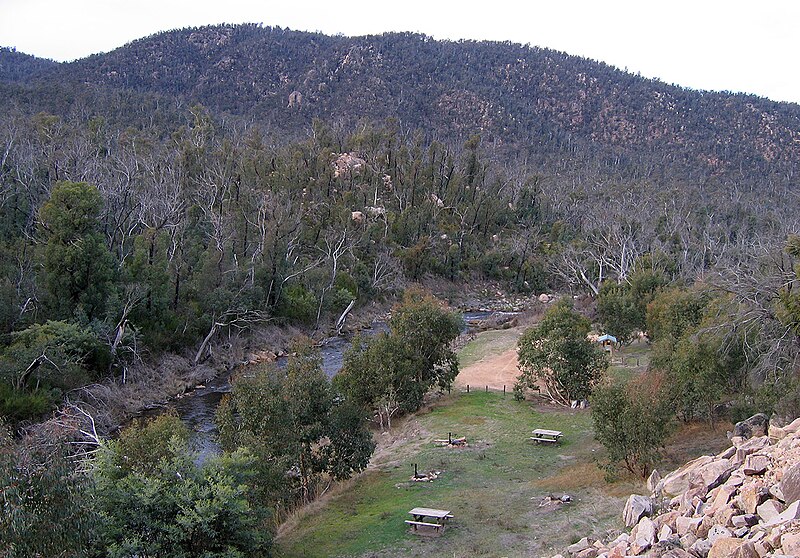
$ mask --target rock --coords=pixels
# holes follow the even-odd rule
[[[689,517],[685,516],[681,516],[676,519],[676,531],[678,535],[682,537],[687,534],[696,532],[697,528],[700,524],[702,520],[702,518]]]
[[[755,549],[753,543],[741,539],[730,537],[723,537],[716,540],[713,544],[708,554],[708,558],[760,558]]]
[[[779,484],[775,484],[769,487],[769,491],[770,495],[781,502],[785,502],[785,497],[781,489]]]
[[[764,473],[771,463],[770,459],[768,456],[760,454],[750,454],[752,455],[747,455],[744,462],[743,471],[745,475],[760,475]]]
[[[637,524],[643,516],[651,516],[653,509],[653,507],[651,499],[645,496],[637,495],[634,494],[629,497],[625,505],[623,513],[623,517],[626,527],[631,527]]]
[[[679,548],[675,548],[665,552],[665,553],[661,554],[661,558],[696,558],[694,555],[685,550]]]
[[[586,536],[577,542],[567,547],[567,553],[574,555],[587,549],[590,548],[591,544]]]
[[[748,527],[742,527],[738,528],[733,531],[733,535],[737,537],[738,538],[743,538],[750,532],[750,528]]]
[[[779,486],[784,497],[783,499],[786,504],[790,504],[800,499],[800,463],[795,463],[786,470],[784,472]]]
[[[656,539],[656,531],[654,523],[647,517],[643,517],[632,531],[631,534],[632,541],[630,544],[630,548],[634,555],[637,555],[650,548],[654,543]]]
[[[763,413],[758,413],[741,422],[736,423],[732,435],[734,437],[741,437],[747,439],[759,436],[766,436],[768,433],[769,419],[767,415]]]
[[[757,524],[759,520],[759,516],[754,514],[745,514],[741,515],[736,515],[731,518],[731,522],[734,527],[750,527]]]
[[[796,501],[791,504],[782,512],[769,521],[764,523],[764,527],[770,527],[800,518],[800,501]]]
[[[781,503],[774,499],[768,499],[756,508],[756,513],[765,523],[769,522],[783,512],[785,508]]]
[[[360,211],[352,211],[351,214],[351,220],[355,223],[359,225],[363,223],[364,221],[364,213]]]
[[[761,436],[743,440],[741,442],[736,448],[735,462],[740,463],[745,460],[746,456],[757,452],[769,446],[769,437],[765,436]]]
[[[673,496],[679,495],[683,493],[689,488],[692,477],[696,475],[696,470],[700,467],[708,464],[712,462],[713,458],[709,456],[702,456],[687,463],[677,470],[664,477],[662,487],[663,491],[666,495]]]
[[[708,542],[713,543],[717,539],[721,537],[732,537],[732,532],[725,527],[720,525],[713,525],[710,529],[707,536]]]
[[[576,555],[576,558],[596,558],[599,553],[598,549],[593,547],[584,550],[580,552]]]
[[[691,545],[689,551],[694,555],[703,558],[708,556],[710,550],[713,544],[708,540],[704,539],[699,539]]]
[[[793,533],[787,533],[782,535],[780,540],[781,542],[781,552],[788,556],[800,556],[800,532],[795,532]]]
[[[657,538],[659,542],[668,541],[673,535],[673,531],[669,525],[663,524],[659,530]]]
[[[620,542],[613,546],[610,550],[607,558],[624,558],[628,556],[629,547],[627,542]]]
[[[716,489],[712,500],[712,496],[710,494],[708,499],[709,505],[705,511],[705,514],[709,515],[713,515],[722,509],[726,508],[732,497],[737,492],[737,487],[728,485],[727,484],[721,486]]]
[[[700,476],[707,490],[714,488],[725,482],[733,471],[737,468],[736,464],[727,459],[719,459],[698,468],[697,472]]]
[[[756,513],[757,506],[758,506],[766,500],[768,495],[768,490],[763,487],[763,485],[757,483],[753,483],[743,486],[740,490],[738,500],[740,508],[747,513],[751,514]]]
[[[794,434],[800,431],[800,416],[794,420],[794,421],[787,425],[781,428],[787,434]]]
[[[734,507],[725,507],[715,513],[713,517],[717,524],[725,526],[732,526],[732,518],[740,513],[739,510]]]
[[[768,435],[771,440],[780,440],[786,437],[787,433],[783,428],[770,424],[768,431]]]
[[[539,295],[538,300],[541,303],[545,303],[545,304],[550,302],[550,298],[547,294],[543,293]]]
[[[647,489],[649,490],[651,494],[656,494],[660,489],[659,484],[662,479],[660,473],[655,469],[653,469],[646,482]]]

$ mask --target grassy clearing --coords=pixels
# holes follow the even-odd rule
[[[482,332],[478,335],[459,351],[459,364],[462,369],[475,363],[489,356],[500,354],[516,347],[519,338],[526,329],[522,327],[517,327],[504,330],[493,330]]]
[[[368,471],[297,514],[281,531],[275,554],[280,558],[351,557],[355,558],[504,556],[511,557],[552,555],[586,535],[600,536],[610,529],[620,529],[624,500],[632,492],[645,493],[641,479],[623,476],[611,485],[597,464],[603,451],[593,438],[590,411],[568,410],[515,401],[510,393],[474,391],[469,394],[455,392],[419,414],[400,423],[390,434],[378,435],[380,447]],[[665,472],[703,453],[715,453],[727,445],[722,424],[713,432],[704,424],[683,425],[669,441],[660,470]],[[523,328],[481,333],[459,353],[462,368],[513,348]],[[411,534],[404,523],[409,509],[417,506],[450,509],[456,517],[442,537],[422,537]],[[622,380],[645,371],[649,362],[649,345],[636,342],[616,353],[610,372]],[[529,441],[530,430],[538,427],[562,430],[565,439],[560,446],[538,446]],[[465,449],[437,447],[432,440],[446,438],[449,432],[455,437],[466,436],[470,445]],[[431,483],[410,482],[415,462],[421,471],[443,471],[439,479]],[[545,496],[567,494],[574,498],[571,504],[543,504]]]
[[[645,372],[649,366],[651,353],[651,347],[646,341],[636,341],[628,345],[622,347],[614,352],[610,363],[609,372],[615,380],[626,382],[635,376]]]
[[[328,499],[326,504],[298,519],[297,527],[279,538],[278,556],[283,558],[337,556],[524,556],[553,553],[586,534],[619,527],[622,498],[609,494],[593,463],[597,448],[591,437],[590,416],[586,411],[539,410],[528,403],[520,403],[496,393],[454,394],[426,412],[408,420],[395,436],[408,436],[407,441],[384,453],[373,468],[352,482],[347,490]],[[457,517],[442,537],[428,538],[409,534],[404,523],[408,510],[418,505],[451,510]],[[561,446],[535,446],[527,438],[534,427],[557,428],[566,434]],[[433,439],[447,437],[447,432],[466,437],[471,445],[461,450],[435,446]],[[416,462],[421,471],[438,470],[444,473],[433,483],[414,483],[409,480]],[[572,504],[539,506],[546,495],[567,493],[575,499]]]

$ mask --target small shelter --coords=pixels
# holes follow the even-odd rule
[[[613,348],[617,345],[618,341],[616,337],[608,334],[603,334],[596,339],[597,342],[600,343],[604,350],[609,352],[613,352]]]

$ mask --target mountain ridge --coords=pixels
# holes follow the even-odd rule
[[[350,38],[247,24],[210,26],[166,31],[137,40],[115,50],[71,62],[37,66],[26,78],[17,76],[16,83],[50,80],[170,96],[254,121],[285,134],[297,134],[318,117],[352,127],[362,120],[379,121],[394,117],[407,130],[424,129],[435,136],[461,143],[475,133],[504,153],[520,154],[544,167],[566,154],[601,160],[607,165],[634,164],[651,170],[665,164],[695,178],[714,178],[729,175],[760,178],[771,173],[792,177],[800,154],[800,105],[772,101],[753,95],[695,91],[630,74],[603,63],[547,49],[505,42],[441,41],[416,33],[390,33]],[[0,69],[9,63],[0,56]]]

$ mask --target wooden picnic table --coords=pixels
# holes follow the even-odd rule
[[[406,523],[412,526],[413,531],[417,531],[419,527],[431,528],[435,533],[441,533],[446,527],[447,520],[454,517],[449,510],[443,510],[419,507],[415,507],[407,513],[413,516],[413,520],[405,520]],[[426,521],[426,517],[431,519]]]
[[[537,444],[542,442],[551,443],[559,443],[560,439],[563,435],[561,431],[552,430],[544,429],[536,429],[532,431],[533,436],[530,437],[530,439],[535,441]]]

